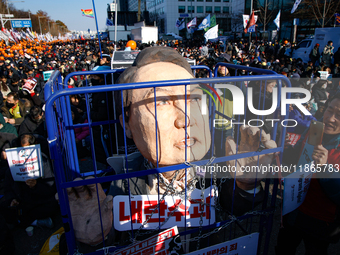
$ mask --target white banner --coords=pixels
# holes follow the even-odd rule
[[[211,39],[215,39],[218,38],[218,25],[217,25],[213,27],[208,30],[204,35],[205,39],[207,40]]]
[[[291,11],[291,14],[295,12],[301,2],[301,0],[296,0]]]
[[[201,198],[201,190],[196,189],[191,192],[191,199],[185,203],[179,196],[166,196],[164,200],[160,204],[160,210],[153,210],[157,207],[159,197],[156,195],[141,195],[131,196],[131,212],[130,209],[129,195],[115,196],[113,200],[114,218],[114,226],[116,230],[121,231],[131,230],[131,218],[130,211],[132,215],[132,225],[133,229],[139,229],[142,224],[151,216],[147,223],[144,225],[144,229],[154,229],[159,227],[159,219],[161,224],[167,220],[167,222],[160,228],[166,229],[172,226],[185,227],[185,220],[186,222],[186,227],[195,227],[200,226],[201,210],[203,208],[202,218],[203,216],[203,226],[215,223],[215,208],[205,205],[201,208],[200,204]],[[214,186],[207,188],[204,192],[204,203],[214,205]]]
[[[189,255],[204,255],[212,254],[241,255],[255,255],[257,254],[257,250],[259,235],[259,233],[252,233],[252,234],[235,239],[222,243],[206,248],[190,253],[186,254]]]
[[[14,148],[6,149],[7,160],[11,171],[12,176],[14,181],[24,181],[28,179],[35,179],[43,177],[42,163],[41,156],[41,149],[39,144],[35,145],[30,145],[32,146]]]
[[[273,22],[275,22],[273,23],[277,26],[277,30],[281,29],[280,28],[280,11],[279,11],[276,17]]]

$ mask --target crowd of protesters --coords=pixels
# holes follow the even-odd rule
[[[53,169],[48,152],[46,124],[44,117],[44,87],[46,82],[44,71],[59,70],[63,78],[74,71],[104,70],[97,67],[109,67],[114,46],[110,41],[102,41],[100,53],[98,41],[94,40],[77,40],[75,41],[61,41],[42,45],[25,43],[25,47],[1,44],[0,69],[0,142],[1,151],[0,172],[0,182],[4,189],[4,197],[0,202],[0,231],[9,233],[8,224],[23,227],[33,225],[52,228],[53,224],[51,218],[58,209],[58,204],[54,197],[56,190],[56,185],[53,178]],[[223,62],[271,70],[290,78],[292,86],[308,89],[312,94],[312,99],[305,106],[313,115],[308,117],[295,107],[291,106],[289,110],[289,118],[297,121],[298,125],[288,130],[290,133],[301,134],[309,127],[311,121],[322,119],[330,95],[336,95],[340,90],[340,84],[336,78],[340,76],[340,50],[328,48],[319,53],[317,44],[310,54],[310,59],[309,63],[303,63],[301,59],[292,59],[290,55],[286,53],[289,47],[293,51],[293,46],[286,40],[279,41],[249,42],[243,39],[223,42],[219,41],[205,43],[199,39],[180,41],[176,40],[168,41],[160,41],[147,44],[137,43],[136,51],[148,47],[161,46],[174,48],[184,57],[195,60],[197,65],[207,65],[212,71],[218,62]],[[30,179],[25,182],[14,182],[7,163],[6,148],[34,145],[38,143],[42,146],[43,165],[45,174],[43,179]],[[70,96],[72,108],[72,116],[74,123],[87,123],[86,104],[82,95]],[[75,136],[79,157],[84,157],[92,155],[87,145],[90,133],[87,127],[75,129]],[[104,82],[101,76],[92,76],[88,79],[78,75],[69,80],[69,88],[85,86],[84,82],[94,86]],[[0,253],[13,254],[14,249],[12,243],[7,235],[6,239],[0,240]],[[92,101],[93,107],[91,111],[98,111],[97,117],[98,121],[102,120],[99,115],[108,103],[104,101],[105,105],[100,106],[103,98],[93,96]],[[219,68],[218,76],[239,76],[252,74],[251,72],[230,70],[226,68]],[[105,145],[99,144],[97,149],[99,161],[106,163]],[[196,78],[209,77],[209,73],[205,70],[196,71]],[[132,50],[125,47],[126,42],[120,41],[116,44],[117,50]],[[34,86],[30,91],[22,88],[28,82],[33,82]],[[271,93],[271,87],[267,83],[266,93]],[[327,240],[321,243],[327,247]],[[293,97],[301,97],[298,93]],[[327,46],[332,46],[330,41]],[[320,247],[316,250],[323,251]],[[266,130],[267,134],[272,130]]]

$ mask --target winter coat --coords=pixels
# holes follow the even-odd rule
[[[37,122],[35,120],[34,121],[30,115],[27,115],[24,120],[20,125],[19,130],[19,135],[27,133],[31,133],[38,134],[44,137],[47,137],[47,132],[45,120],[44,118]]]
[[[75,134],[75,138],[79,140],[80,141],[86,137],[90,135],[90,131],[88,125],[87,127],[75,128],[74,130]],[[86,119],[84,123],[88,123],[88,122]]]
[[[18,135],[16,128],[12,125],[8,123],[7,124],[2,114],[0,112],[0,132],[3,133],[11,133],[15,135],[15,136],[19,136]],[[1,126],[2,124],[2,128]]]
[[[309,55],[309,57],[313,63],[314,63],[320,59],[320,55],[319,48],[315,47],[311,50],[311,51]]]
[[[13,179],[9,169],[6,174],[4,191],[5,195],[5,199],[8,204],[15,198],[19,203],[23,204],[24,203],[26,207],[30,208],[39,206],[44,204],[48,200],[53,200],[56,192],[56,188],[54,179],[54,175],[51,163],[49,158],[43,153],[41,153],[42,159],[42,166],[44,174],[44,178],[38,178],[36,186],[34,188],[30,188],[25,182],[17,182],[13,180]]]
[[[340,50],[339,49],[335,52],[334,57],[334,64],[337,64],[337,62],[340,66]]]
[[[335,172],[334,178],[328,179],[312,178],[309,188],[304,201],[298,209],[305,214],[317,219],[328,222],[334,222],[337,212],[337,205],[340,206],[340,185],[339,172]],[[340,134],[334,135],[328,135],[324,134],[323,137],[322,144],[328,151],[328,158],[327,163],[335,166],[340,164],[339,157],[340,159]],[[294,147],[291,146],[284,150],[283,155],[283,162],[286,164],[297,164],[303,148],[310,131],[306,131]]]
[[[326,93],[326,89],[318,87],[315,86],[317,85],[315,85],[312,90],[312,96],[314,97],[314,101],[318,104],[319,107],[320,101],[322,101],[327,100],[328,98]]]
[[[323,50],[323,61],[324,61],[326,66],[330,67],[331,65],[331,60],[333,55],[334,55],[333,51],[334,47],[332,46],[326,45]]]
[[[29,114],[30,109],[31,105],[29,101],[25,99],[19,99],[19,102],[18,102],[21,118],[19,118],[15,119],[15,124],[13,125],[17,126],[21,124],[23,122],[26,115]],[[4,105],[1,109],[1,113],[2,113],[4,117],[11,118],[15,117],[10,113],[9,109],[5,106]]]

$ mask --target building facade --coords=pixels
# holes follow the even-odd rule
[[[196,16],[199,24],[207,15],[216,15],[216,21],[219,26],[220,31],[223,33],[232,31],[232,24],[233,16],[238,15],[242,15],[244,10],[245,2],[236,0],[151,0],[146,2],[147,8],[150,14],[150,19],[156,21],[160,33],[174,33],[179,34],[178,28],[175,26],[177,19],[185,19],[186,24]]]

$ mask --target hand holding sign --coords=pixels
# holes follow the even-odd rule
[[[259,181],[266,176],[267,172],[261,170],[260,166],[268,167],[272,162],[274,158],[274,154],[264,154],[259,157],[259,165],[258,162],[258,156],[243,158],[237,160],[236,169],[236,174],[237,182],[239,187],[246,190],[254,188],[255,177]],[[260,147],[260,141],[264,145],[264,149],[277,148],[276,142],[270,139],[270,135],[265,133],[263,129],[261,134],[260,129],[256,127],[242,126],[240,127],[241,134],[241,141],[238,147],[238,154],[249,152],[256,152]],[[228,137],[226,143],[226,156],[235,155],[236,153],[236,144],[234,140],[230,137]],[[235,160],[226,162],[231,166],[235,166]],[[235,172],[231,171],[231,175],[234,176]],[[261,141],[260,138],[260,133],[261,135]]]
[[[35,179],[28,179],[25,181],[26,185],[28,185],[30,189],[31,187],[31,189],[35,187],[37,182]]]
[[[102,241],[102,230],[100,222],[100,217],[98,204],[97,189],[96,184],[90,184],[92,185],[74,187],[67,190],[75,235],[76,239],[81,242],[92,245],[96,245]],[[103,225],[103,232],[104,238],[111,231],[113,215],[112,210],[113,206],[112,201],[112,196],[106,196],[100,184],[98,184],[98,192],[100,204],[101,217]],[[76,178],[75,181],[83,180],[80,178]],[[88,177],[85,179],[94,178],[92,177]]]
[[[14,148],[10,148],[5,150],[6,155],[1,156],[6,158],[11,171],[12,176],[14,181],[24,181],[44,177],[44,172],[42,168],[42,162],[41,149],[39,143],[34,145],[29,146]],[[32,181],[29,181],[27,185],[33,185],[34,186]]]
[[[11,207],[19,205],[19,203],[16,199],[13,199],[10,204],[10,208]]]
[[[22,87],[23,90],[25,90],[30,93],[33,93],[35,88],[37,84],[37,80],[31,77],[28,77],[30,78],[26,79],[26,81],[24,85]]]

